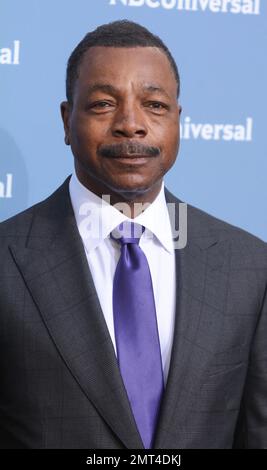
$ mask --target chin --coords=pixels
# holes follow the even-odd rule
[[[153,181],[148,181],[142,180],[141,182],[140,178],[138,181],[121,181],[111,182],[113,183],[108,185],[111,190],[116,193],[122,195],[124,199],[128,199],[129,200],[133,199],[137,196],[144,194],[150,190],[154,186],[155,182]]]

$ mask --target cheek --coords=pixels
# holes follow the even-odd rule
[[[179,129],[179,125],[171,123],[169,123],[169,125],[159,131],[156,137],[160,143],[162,147],[164,153],[164,157],[169,160],[175,158],[179,148],[180,134]]]
[[[95,121],[83,119],[76,122],[71,126],[71,137],[73,146],[78,150],[94,152],[99,144],[103,142],[105,135],[105,129]]]
[[[169,145],[173,147],[173,148],[177,148],[179,146],[180,136],[180,124],[178,119],[178,123],[175,119],[175,122],[172,122],[169,127],[168,137],[169,143]]]
[[[162,158],[162,164],[164,171],[165,172],[170,171],[169,170],[174,164],[176,160],[179,149],[179,140],[177,137],[177,133],[175,137],[174,134],[171,139],[169,137],[168,142],[166,140],[162,153],[163,157]]]
[[[179,151],[180,139],[180,130],[179,126],[176,126],[176,128],[173,133],[172,136],[172,138],[170,144],[173,149],[173,150],[177,155],[178,149]]]

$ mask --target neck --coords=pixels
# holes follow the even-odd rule
[[[76,169],[76,175],[81,184],[91,191],[99,197],[104,199],[113,206],[116,205],[117,209],[123,211],[128,217],[133,219],[143,212],[155,199],[159,194],[162,184],[162,178],[149,188],[144,189],[128,190],[110,188],[97,180],[92,178]]]

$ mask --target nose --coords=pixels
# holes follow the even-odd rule
[[[137,136],[144,137],[147,135],[147,128],[145,122],[145,118],[143,114],[141,109],[138,109],[137,105],[133,103],[124,103],[119,106],[114,116],[114,119],[112,125],[112,132],[113,136],[118,137],[128,137],[128,138]]]

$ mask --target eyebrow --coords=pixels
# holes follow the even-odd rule
[[[144,91],[147,91],[153,93],[157,93],[162,94],[168,98],[169,98],[169,94],[161,87],[160,86],[151,84],[152,85],[145,85],[142,87]]]
[[[118,93],[118,89],[113,86],[109,84],[103,83],[98,83],[98,82],[93,84],[88,87],[88,93],[89,95],[96,91],[102,91],[111,94],[116,94]]]
[[[88,95],[91,95],[93,92],[98,91],[102,91],[109,94],[114,95],[118,95],[120,91],[119,89],[110,84],[106,83],[103,83],[97,82],[88,86]],[[143,91],[151,93],[158,93],[170,98],[168,93],[161,87],[157,85],[151,84],[143,84],[142,89]]]

